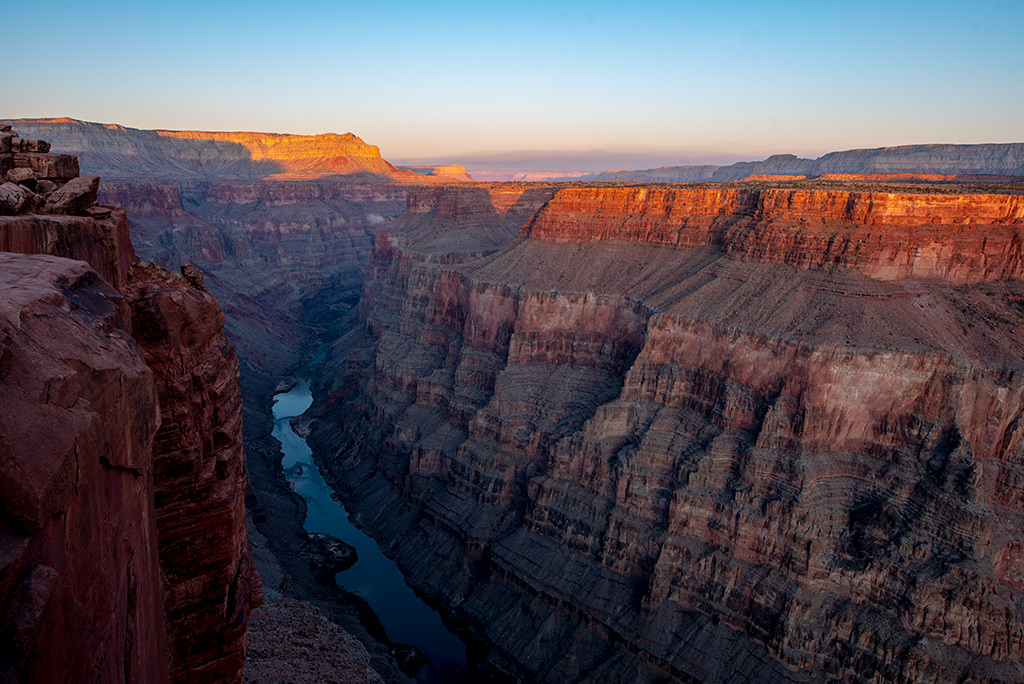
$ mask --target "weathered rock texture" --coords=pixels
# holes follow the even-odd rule
[[[145,365],[131,336],[131,315],[126,301],[83,262],[44,256],[4,254],[0,254],[0,345],[0,495],[2,502],[0,577],[0,670],[5,681],[57,682],[72,681],[166,681],[168,677],[163,610],[163,588],[158,565],[151,444],[160,421],[153,372]]]
[[[523,231],[531,237],[556,242],[587,242],[617,240],[681,247],[712,246],[721,251],[750,260],[785,264],[804,269],[846,267],[885,281],[908,277],[935,278],[957,283],[1020,279],[1024,274],[1021,233],[1024,222],[1024,195],[959,195],[776,189],[708,188],[697,189],[619,188],[575,188],[560,191]]]
[[[241,437],[242,403],[238,382],[238,360],[223,334],[224,316],[214,296],[160,268],[137,266],[125,292],[132,309],[133,333],[144,352],[144,359],[157,376],[162,422],[152,447],[161,566],[166,580],[167,629],[171,648],[171,677],[176,681],[213,681],[220,677],[239,678],[244,658],[247,617],[254,601],[259,603],[259,578],[254,572],[245,530],[245,478]]]
[[[99,195],[104,202],[126,205],[132,219],[132,234],[139,256],[176,270],[179,264],[196,264],[206,274],[206,286],[218,297],[228,317],[227,331],[242,358],[255,367],[276,375],[287,373],[310,334],[306,325],[330,323],[333,308],[353,305],[358,298],[370,254],[373,228],[403,211],[407,191],[397,186],[383,184],[261,181],[249,183],[156,184],[152,183],[103,183]]]
[[[679,680],[1018,681],[1024,678],[1022,609],[1024,440],[1019,427],[1024,400],[1019,198],[1015,196],[904,196],[728,190],[583,189],[561,190],[524,225],[522,238],[475,245],[471,255],[434,249],[450,240],[439,217],[475,198],[412,196],[407,214],[378,235],[362,303],[363,339],[339,341],[333,376],[325,371],[312,438],[330,478],[347,490],[346,503],[385,542],[416,583],[493,642],[492,660],[523,676],[546,681],[643,681]]]
[[[244,681],[250,684],[277,684],[281,682],[336,682],[340,684],[383,684],[384,680],[371,666],[369,654],[357,640],[327,620],[314,608],[305,602],[279,599],[269,601],[253,614],[252,635]]]
[[[244,521],[241,415],[237,359],[222,332],[224,318],[214,296],[201,290],[199,273],[181,280],[154,266],[136,265],[123,210],[95,205],[98,180],[73,178],[50,188],[35,174],[18,174],[20,184],[34,182],[47,198],[18,211],[48,211],[0,217],[0,247],[49,257],[4,256],[0,269],[6,325],[0,357],[0,391],[12,398],[0,432],[0,448],[7,461],[2,499],[10,521],[0,600],[4,623],[2,659],[8,674],[26,681],[165,681],[240,681],[249,608],[260,600],[260,586],[249,556]]]

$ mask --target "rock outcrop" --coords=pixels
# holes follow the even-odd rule
[[[1024,222],[1024,195],[965,195],[733,188],[666,189],[635,188],[576,188],[561,190],[524,229],[524,235],[555,242],[585,242],[620,240],[678,247],[710,246],[745,259],[785,264],[804,269],[848,268],[885,281],[909,277],[934,278],[957,283],[1021,279],[1024,274],[1021,233]]]
[[[43,188],[44,177],[14,158],[20,187],[46,191],[45,199],[22,207],[18,215],[0,217],[0,248],[49,256],[4,255],[0,265],[6,326],[0,374],[0,389],[13,409],[0,425],[0,442],[6,460],[3,504],[9,515],[0,604],[4,619],[2,665],[10,676],[27,681],[240,681],[249,609],[260,600],[260,585],[249,555],[245,526],[238,363],[222,331],[225,319],[215,298],[201,289],[200,273],[180,280],[157,267],[137,265],[122,209],[96,205],[96,178],[70,178]]]
[[[310,335],[308,325],[322,325],[358,299],[372,244],[373,228],[402,212],[407,191],[393,184],[268,182],[247,183],[211,183],[177,185],[121,182],[101,185],[100,197],[103,202],[125,204],[132,218],[132,236],[140,257],[165,265],[194,264],[206,274],[206,287],[218,297],[227,315],[226,329],[240,356],[250,366],[277,376],[289,371]]]
[[[154,375],[143,361],[131,336],[131,316],[127,302],[84,263],[60,258],[1,253],[0,264],[0,439],[3,554],[0,563],[0,669],[5,681],[168,681],[163,591],[158,562],[151,445],[160,422]]]
[[[322,616],[316,609],[301,601],[279,599],[268,601],[253,618],[253,634],[244,681],[248,684],[277,684],[281,682],[336,682],[340,684],[383,684],[385,680],[372,668],[369,656],[362,644]]]
[[[223,334],[224,316],[215,297],[187,279],[178,278],[158,267],[138,265],[124,292],[131,306],[134,337],[142,348],[146,362],[157,376],[162,422],[152,446],[160,563],[166,582],[167,629],[171,652],[171,677],[176,681],[212,681],[224,676],[237,678],[243,666],[247,617],[253,604],[260,602],[259,579],[254,571],[245,529],[245,478],[241,437],[242,403],[238,381],[238,360]]]
[[[320,409],[311,437],[330,480],[347,492],[346,504],[388,547],[416,584],[493,643],[492,661],[522,676],[547,681],[686,681],[931,680],[1018,681],[1024,677],[1021,566],[1024,541],[1024,439],[1018,427],[1024,410],[1019,197],[1011,196],[878,195],[837,192],[578,188],[558,191],[523,227],[521,237],[502,240],[500,230],[468,252],[443,253],[461,212],[442,208],[479,204],[475,196],[412,195],[407,214],[379,233],[362,303],[363,340],[342,339],[317,391]]]

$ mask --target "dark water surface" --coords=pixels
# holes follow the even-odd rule
[[[311,450],[304,439],[293,432],[288,418],[302,414],[311,404],[312,399],[308,381],[303,379],[290,391],[276,395],[273,407],[274,426],[273,435],[281,442],[283,454],[282,465],[286,476],[309,506],[304,526],[309,533],[323,533],[342,540],[357,548],[358,560],[351,568],[337,574],[336,581],[340,587],[365,599],[381,621],[389,638],[394,642],[413,645],[426,656],[428,663],[417,675],[417,681],[432,684],[466,681],[467,655],[465,644],[444,626],[439,614],[416,595],[394,563],[383,554],[375,541],[352,524],[344,507],[332,497],[333,491],[326,483],[312,457]]]

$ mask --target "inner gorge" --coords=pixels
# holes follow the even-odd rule
[[[692,182],[623,179],[497,183],[473,182],[461,169],[399,169],[358,137],[150,131],[64,119],[13,119],[0,155],[0,274],[3,280],[0,387],[10,417],[0,424],[5,524],[0,586],[3,668],[17,681],[65,681],[39,654],[39,644],[71,643],[60,615],[94,626],[98,662],[73,662],[74,672],[112,681],[877,682],[1024,682],[1024,189],[1021,145],[893,148],[717,167]],[[20,426],[66,414],[77,428],[68,441]],[[98,571],[105,602],[83,587]],[[43,469],[27,454],[61,453]],[[100,537],[109,559],[84,540]]]
[[[333,492],[323,479],[306,443],[291,427],[289,420],[303,413],[313,403],[308,380],[300,379],[290,391],[276,394],[274,398],[274,437],[281,442],[283,454],[282,468],[295,489],[306,501],[307,511],[304,527],[308,533],[326,535],[349,544],[357,557],[351,566],[338,572],[336,579],[339,587],[366,600],[392,640],[413,646],[428,660],[417,673],[417,679],[426,682],[458,681],[459,673],[468,666],[465,646],[441,624],[440,615],[419,599],[406,583],[397,567],[382,554],[376,542],[350,522],[345,508],[333,498]]]

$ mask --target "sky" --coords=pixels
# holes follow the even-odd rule
[[[21,5],[4,38],[10,77],[0,97],[0,118],[63,116],[148,129],[245,130],[303,134],[354,132],[394,163],[462,163],[470,167],[542,170],[594,170],[761,159],[776,152],[815,157],[830,151],[906,144],[1024,142],[1024,2],[1017,0],[808,2],[533,0],[511,2],[370,0],[358,3],[330,1],[72,2],[51,1]]]

